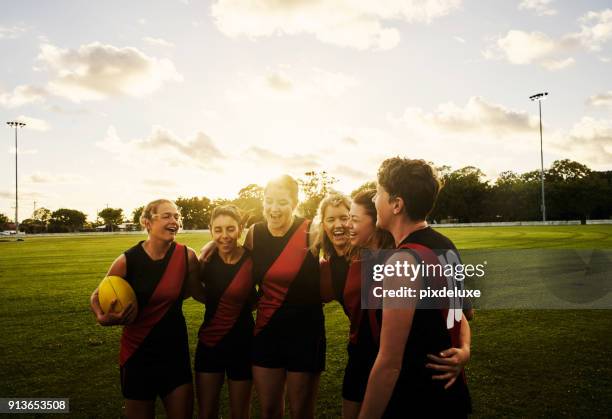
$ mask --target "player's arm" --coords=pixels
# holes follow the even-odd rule
[[[440,373],[433,376],[432,379],[446,381],[445,388],[446,389],[453,385],[463,369],[470,359],[471,337],[471,332],[468,320],[464,313],[462,316],[459,340],[459,348],[453,347],[445,350],[436,355],[428,354],[429,362],[426,367],[437,371]]]
[[[415,311],[415,304],[407,304],[404,300],[401,304],[397,301],[383,299],[383,312],[379,351],[370,374],[364,399],[359,415],[359,419],[381,418],[390,399],[401,371],[406,343],[410,332]],[[384,290],[396,290],[404,286],[418,290],[419,278],[414,283],[405,278],[391,277],[384,280]],[[415,259],[407,253],[403,252],[389,259],[388,264],[395,264],[396,260],[402,263],[405,259],[410,263],[415,263]]]
[[[111,302],[111,310],[107,313],[103,313],[99,302],[98,293],[98,286],[90,296],[90,309],[94,314],[98,323],[103,326],[130,324],[135,319],[137,312],[137,308],[131,303],[127,305],[124,309],[117,313],[113,312],[112,308],[118,303],[116,299]],[[127,265],[125,255],[122,254],[114,261],[106,275],[109,276],[117,276],[124,278],[127,272]]]
[[[189,247],[188,252],[188,256],[189,272],[187,280],[188,280],[185,296],[184,298],[189,298],[190,296],[196,300],[200,302],[204,303],[204,290],[200,281],[201,262],[196,255],[195,251]]]

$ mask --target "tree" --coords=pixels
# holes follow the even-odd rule
[[[10,221],[8,217],[5,214],[1,213],[0,214],[0,229],[4,230],[8,226],[6,226],[9,222]]]
[[[50,221],[52,212],[48,209],[44,207],[40,207],[35,210],[34,211],[31,218],[34,220],[39,221],[45,224],[45,225]]]
[[[331,186],[332,185],[337,182],[337,179],[328,175],[325,171],[318,172],[310,171],[305,173],[306,178],[297,180],[301,187],[302,191],[306,198],[299,204],[298,209],[305,218],[314,220],[320,201],[324,198],[326,194],[332,191]]]
[[[208,228],[210,220],[211,206],[211,202],[209,198],[203,197],[197,198],[199,197],[184,198],[180,197],[175,202],[179,209],[182,217],[183,227],[185,229],[203,229]]]
[[[439,194],[437,202],[430,216],[431,219],[438,220],[458,218],[461,222],[468,222],[481,221],[486,219],[488,207],[489,187],[488,183],[483,180],[485,176],[481,170],[472,166],[467,166],[443,176],[443,181],[444,185]]]
[[[35,219],[30,218],[21,221],[19,225],[19,230],[28,234],[37,234],[44,233],[47,228],[47,224]]]
[[[133,210],[132,215],[132,222],[137,225],[140,227],[138,228],[142,228],[140,225],[140,218],[144,210],[144,206],[141,206]]]
[[[240,190],[237,198],[232,201],[232,203],[242,210],[248,217],[245,227],[249,227],[251,224],[259,222],[263,220],[263,200],[264,188],[256,184],[250,184]]]
[[[72,232],[79,231],[85,222],[86,218],[85,214],[77,210],[61,208],[52,213],[49,221],[48,230],[50,232]]]
[[[98,212],[98,216],[103,219],[104,223],[107,227],[108,230],[113,231],[114,227],[118,226],[118,225],[123,223],[124,216],[123,215],[123,210],[119,208],[106,208]]]

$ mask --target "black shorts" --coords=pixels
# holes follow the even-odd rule
[[[364,398],[370,373],[377,355],[376,350],[372,348],[362,349],[355,344],[349,343],[347,348],[348,354],[348,360],[343,380],[342,391],[342,395],[343,399],[354,402],[362,402]]]
[[[163,398],[179,386],[192,383],[192,375],[189,358],[189,354],[187,351],[187,357],[179,355],[178,358],[183,358],[163,361],[159,361],[148,359],[140,359],[143,357],[132,356],[120,369],[122,396],[127,399],[138,400],[155,400],[157,396]]]
[[[214,347],[209,347],[199,341],[198,340],[194,363],[194,368],[197,373],[226,373],[229,380],[239,381],[252,379],[251,350],[251,341],[242,339],[241,341],[234,340],[229,342],[223,341]]]
[[[281,307],[272,317],[266,327],[253,338],[253,365],[266,368],[282,368],[292,372],[300,372],[319,373],[325,369],[326,344],[323,312],[320,306],[314,307],[308,306],[297,308],[287,308]]]

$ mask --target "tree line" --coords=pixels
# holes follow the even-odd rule
[[[538,170],[519,174],[509,171],[501,173],[494,181],[487,180],[484,173],[476,167],[469,166],[454,170],[447,166],[436,167],[444,184],[436,205],[429,218],[431,222],[472,222],[527,221],[541,220],[541,174]],[[547,220],[604,219],[612,218],[612,171],[594,171],[580,163],[566,159],[556,161],[544,172]],[[98,212],[96,221],[88,222],[84,213],[75,209],[61,208],[53,212],[46,208],[38,208],[31,217],[20,222],[20,230],[29,234],[86,231],[102,230],[112,231],[127,222],[139,229],[139,220],[144,207],[138,207],[128,216],[119,208],[106,208]],[[209,227],[211,214],[214,207],[225,204],[234,204],[243,210],[248,225],[262,220],[263,186],[250,184],[240,190],[235,199],[212,199],[205,197],[179,197],[175,201],[181,212],[184,229],[205,229]],[[310,171],[298,180],[302,194],[302,200],[298,208],[299,213],[306,218],[314,218],[319,203],[328,192],[332,191],[337,179],[325,172]],[[375,181],[365,183],[352,192],[351,196],[364,189],[375,187]],[[6,229],[10,219],[5,215],[0,213],[0,228]]]

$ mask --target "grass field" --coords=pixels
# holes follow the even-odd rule
[[[0,397],[69,397],[73,417],[120,417],[122,408],[117,361],[119,328],[105,328],[98,326],[88,308],[89,296],[114,258],[137,241],[141,236],[105,236],[31,237],[22,242],[0,242]],[[612,411],[612,310],[479,310],[472,324],[472,357],[467,372],[476,417],[607,417]],[[612,226],[500,227],[447,229],[443,231],[462,249],[521,248],[593,248],[612,249]],[[322,378],[316,417],[339,417],[341,384],[346,355],[347,322],[339,304],[333,303],[325,306],[328,343],[327,369]],[[202,319],[203,306],[189,299],[184,306],[193,352],[196,333]],[[209,238],[203,234],[180,234],[178,240],[198,250]]]

